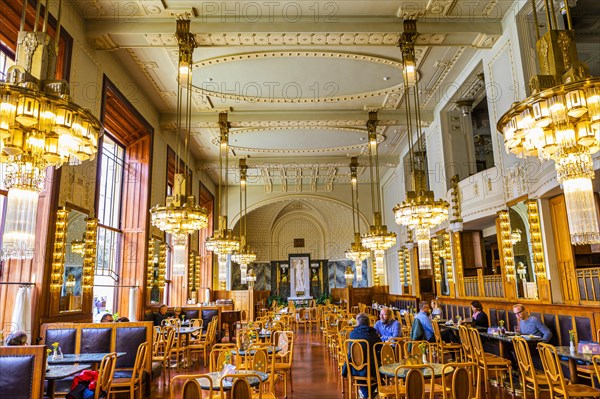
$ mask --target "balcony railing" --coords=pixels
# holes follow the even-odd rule
[[[600,301],[600,268],[587,268],[583,269],[576,270],[577,280],[579,289],[580,299],[581,301],[585,301],[596,302]]]
[[[478,297],[480,296],[479,287],[478,277],[474,277],[465,277],[464,279],[465,291],[466,296],[474,297]]]
[[[483,276],[484,293],[484,297],[504,297],[504,288],[502,279],[502,275],[490,275],[486,276]]]

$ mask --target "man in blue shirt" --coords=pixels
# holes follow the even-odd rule
[[[391,338],[400,337],[400,326],[399,322],[393,319],[393,314],[391,309],[385,307],[380,310],[380,320],[376,322],[374,327],[380,337],[382,341],[387,341]]]
[[[520,304],[515,304],[513,307],[514,314],[519,322],[519,328],[520,334],[525,335],[535,335],[542,338],[542,342],[548,343],[552,338],[552,333],[548,327],[537,318],[530,315],[526,310],[524,305]]]
[[[430,310],[430,304],[426,301],[421,301],[419,304],[420,312],[415,316],[415,320],[419,321],[423,331],[423,336],[418,337],[413,335],[411,331],[411,340],[426,340],[430,342],[435,342],[435,337],[433,329],[431,320],[429,316]],[[413,324],[413,330],[415,330],[414,326]]]

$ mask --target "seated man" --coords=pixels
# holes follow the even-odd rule
[[[435,337],[433,328],[431,320],[429,316],[430,310],[430,306],[428,302],[423,301],[419,303],[420,312],[415,316],[410,336],[411,340],[425,340],[431,342],[435,342]]]
[[[548,343],[552,338],[552,333],[548,327],[537,318],[529,314],[524,305],[520,304],[515,304],[513,307],[514,314],[519,322],[519,330],[522,335],[535,335],[542,338],[542,342]]]
[[[382,341],[387,341],[391,338],[400,337],[400,325],[398,321],[394,320],[392,310],[389,308],[385,307],[380,310],[380,319],[375,324],[374,328],[379,335]]]
[[[161,305],[158,312],[153,314],[153,322],[154,326],[161,326],[162,321],[172,316],[170,315],[172,314],[167,313],[167,306],[168,305],[165,304]]]
[[[372,348],[374,344],[381,341],[377,332],[374,328],[370,327],[369,317],[364,313],[359,313],[356,317],[356,327],[349,334],[349,339],[363,339],[368,341],[368,349],[363,345],[363,352],[369,354],[371,369],[371,376],[375,379],[377,370],[374,355]],[[363,386],[359,388],[359,393],[361,398],[368,398],[368,391],[367,387]],[[353,369],[350,372],[355,376],[367,376],[367,371],[366,369],[358,371]],[[347,377],[347,363],[345,363],[342,369],[342,376]],[[373,398],[377,396],[374,393],[376,389],[376,383],[372,388]],[[348,348],[348,360],[351,360],[350,348]]]

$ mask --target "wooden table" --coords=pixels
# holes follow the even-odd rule
[[[228,326],[228,332],[229,342],[233,342],[235,339],[235,326],[236,322],[241,322],[241,310],[221,310],[221,326],[226,323]]]
[[[45,374],[45,378],[48,382],[46,390],[46,394],[50,399],[54,399],[55,393],[55,380],[65,378],[78,373],[84,370],[91,368],[93,366],[90,364],[83,364],[59,364],[49,365]]]
[[[92,370],[97,370],[99,364],[102,360],[108,353],[86,353],[82,354],[63,354],[63,357],[59,359],[52,359],[52,355],[48,357],[48,365],[71,365],[79,363],[87,363],[89,368],[91,364]],[[117,352],[117,358],[121,357],[126,355],[126,352]]]
[[[379,368],[379,372],[383,375],[389,377],[395,377],[395,371],[399,366],[403,366],[411,364],[413,365],[418,364],[414,359],[402,359],[400,362],[381,366]],[[442,371],[445,365],[437,363],[429,363],[427,364],[433,368],[434,378],[438,378],[443,376]],[[425,378],[431,378],[431,369],[425,366],[422,371]],[[409,369],[404,369],[399,372],[398,377],[402,379],[405,379]],[[453,372],[453,367],[447,367],[445,370],[445,374],[449,374]]]
[[[571,352],[569,346],[556,346],[556,351],[559,356],[568,358],[568,363],[570,375],[570,381],[573,383],[577,383],[577,360],[583,361],[587,364],[593,364],[592,358],[593,354],[584,354],[577,351]]]

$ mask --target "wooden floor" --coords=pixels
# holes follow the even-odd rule
[[[319,335],[314,329],[312,333],[304,333],[301,329],[297,334],[294,352],[293,367],[293,392],[288,392],[288,399],[348,399],[347,394],[342,394],[340,385],[338,381],[336,367],[329,359]],[[487,396],[482,393],[481,398],[498,399],[512,399],[519,396],[512,396],[508,390],[491,387],[491,391]],[[163,388],[161,379],[153,384],[151,398],[156,399],[168,399],[170,393],[167,388]],[[194,370],[178,372],[173,372],[172,376],[179,374],[191,374],[203,372],[207,370],[197,366]],[[283,398],[283,383],[277,383],[277,398]],[[540,398],[549,398],[547,394],[543,393]],[[528,397],[533,399],[533,392],[529,392]]]

